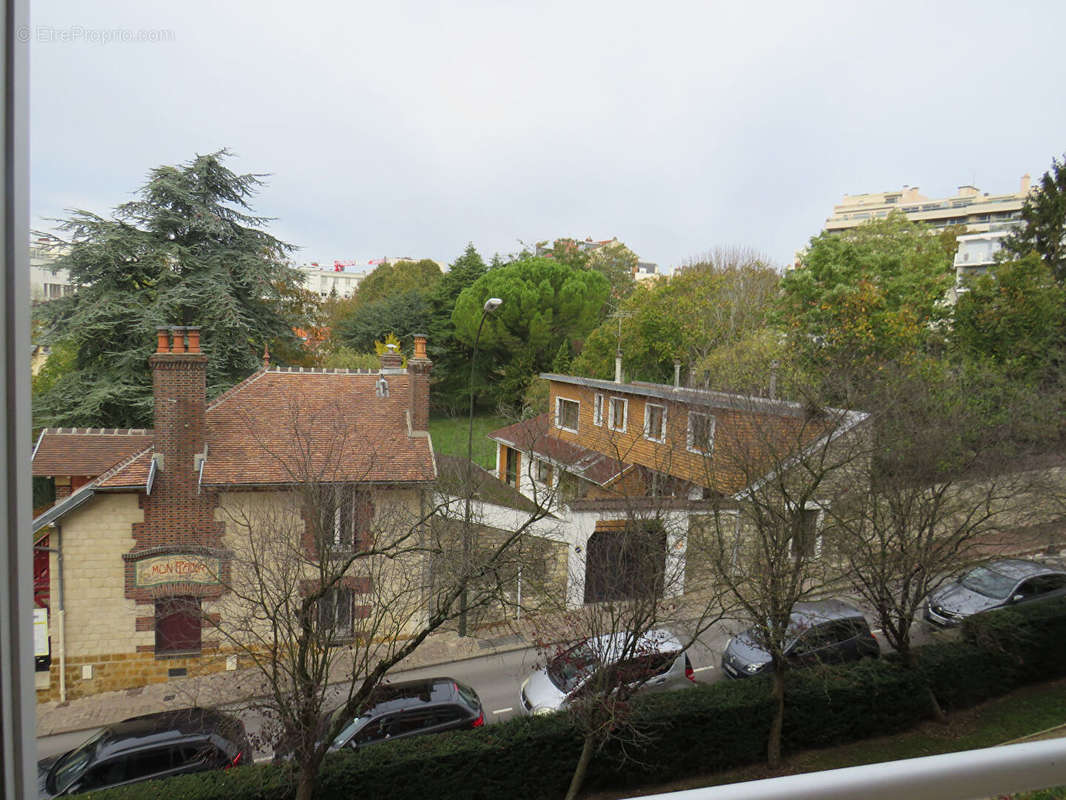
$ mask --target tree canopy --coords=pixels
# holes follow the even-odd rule
[[[380,301],[394,295],[402,294],[414,290],[428,292],[442,279],[442,273],[438,263],[429,259],[422,259],[418,261],[397,261],[379,265],[361,281],[354,299],[356,307]]]
[[[900,212],[839,234],[825,233],[813,238],[798,267],[782,276],[781,319],[796,351],[817,369],[849,367],[860,371],[875,368],[881,362],[902,359],[925,349],[943,330],[938,324],[948,316],[949,308],[941,301],[954,280],[955,228],[932,234],[925,225],[908,221]]]
[[[589,337],[581,354],[574,362],[573,369],[580,374],[607,379],[612,376],[615,352],[621,348],[626,375],[632,378],[660,382],[672,381],[674,359],[680,359],[688,369],[695,369],[706,356],[717,348],[734,342],[766,324],[778,282],[778,274],[759,257],[749,253],[722,251],[675,273],[671,280],[639,285]]]
[[[1066,283],[1066,160],[1053,159],[1051,169],[1042,176],[1039,186],[1024,203],[1021,214],[1024,225],[1010,235],[1004,243],[1004,250],[1018,258],[1032,252],[1039,254],[1059,283]]]
[[[262,175],[233,173],[224,163],[229,154],[224,150],[177,165],[154,168],[135,200],[118,206],[109,219],[78,209],[59,225],[68,236],[69,251],[55,262],[56,269],[67,269],[79,289],[75,294],[39,306],[43,342],[74,349],[74,368],[57,378],[34,401],[35,423],[49,425],[119,427],[150,425],[152,414],[152,382],[147,361],[155,346],[155,328],[161,325],[200,325],[203,347],[210,356],[207,369],[208,392],[216,394],[256,369],[266,342],[295,339],[280,291],[301,284],[300,274],[285,263],[293,248],[265,231],[269,218],[252,215],[249,202],[262,182]]]
[[[550,369],[561,352],[570,353],[599,321],[610,290],[607,278],[595,271],[577,269],[550,259],[529,257],[487,272],[458,296],[452,317],[456,338],[468,346],[473,345],[482,316],[484,302],[491,297],[501,298],[504,304],[486,318],[479,345],[482,355],[497,373],[490,392],[494,400],[513,403],[521,397],[530,380],[538,373]]]

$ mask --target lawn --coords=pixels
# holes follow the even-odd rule
[[[465,415],[461,417],[437,417],[430,420],[429,428],[435,452],[444,454],[465,457],[467,453],[468,419]],[[473,460],[486,469],[493,470],[496,466],[496,444],[487,438],[488,433],[511,424],[512,420],[493,415],[476,415],[473,421]]]
[[[777,772],[762,765],[681,780],[665,785],[640,787],[623,792],[601,792],[585,794],[586,800],[606,800],[675,791],[888,761],[995,746],[1008,743],[1066,724],[1066,679],[1043,685],[1024,688],[971,709],[951,714],[946,724],[928,722],[911,731],[893,736],[874,738],[838,747],[792,753]],[[1015,800],[1061,800],[1066,797],[1066,786],[1016,796]]]

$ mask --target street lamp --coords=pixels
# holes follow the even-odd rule
[[[466,479],[466,490],[463,532],[463,586],[460,598],[460,608],[458,630],[459,636],[467,636],[468,622],[468,594],[467,587],[471,542],[471,497],[473,489],[472,437],[474,413],[474,389],[475,367],[480,336],[487,316],[499,308],[503,301],[497,297],[491,297],[484,304],[474,342],[471,363],[469,383],[469,404]]]

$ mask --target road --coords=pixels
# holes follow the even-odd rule
[[[539,667],[540,655],[533,647],[435,666],[389,673],[394,681],[433,676],[448,676],[472,686],[481,698],[488,724],[505,721],[519,714],[519,693],[521,684],[530,672]],[[720,655],[730,635],[742,625],[723,623],[702,634],[689,651],[697,682],[710,683],[721,679],[719,665]],[[93,734],[96,730],[88,730],[38,738],[38,757],[42,758],[69,750]],[[261,746],[264,721],[261,714],[251,709],[238,712],[244,721],[251,740],[257,743],[256,761],[271,756],[269,748]],[[928,626],[918,621],[913,634],[916,644],[929,640]],[[883,637],[877,636],[883,651],[888,649]],[[340,701],[339,690],[335,700]]]

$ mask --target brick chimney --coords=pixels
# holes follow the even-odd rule
[[[388,372],[395,373],[402,372],[403,362],[403,357],[394,344],[387,344],[384,351],[380,357],[380,368],[383,374]]]
[[[428,356],[426,348],[427,338],[426,334],[414,334],[414,355],[407,363],[407,369],[410,376],[410,405],[412,425],[412,429],[421,431],[428,430],[429,406],[429,375],[433,365]]]
[[[163,463],[159,465],[167,475],[193,475],[195,471],[194,457],[204,451],[205,432],[206,356],[200,350],[200,328],[160,327],[157,331],[157,350],[149,359],[153,374],[154,406],[155,453],[163,455]]]

